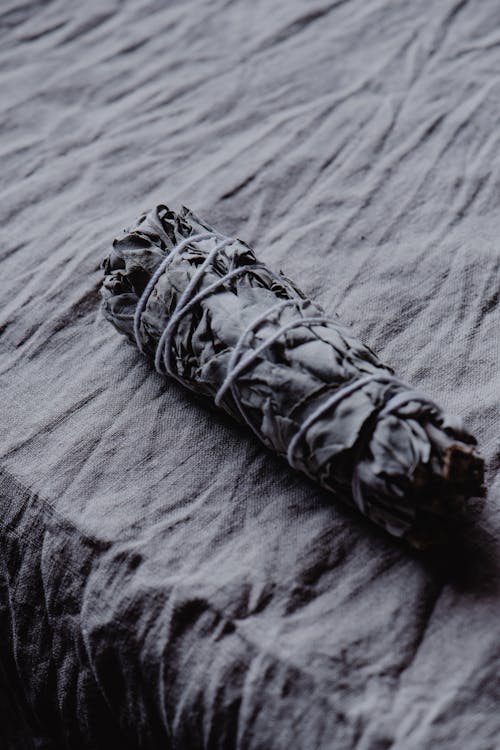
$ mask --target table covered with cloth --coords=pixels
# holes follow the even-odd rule
[[[500,7],[495,0],[434,2],[255,0],[28,2],[5,1],[0,8],[0,98],[2,105],[0,208],[0,746],[10,749],[144,748],[251,750],[422,750],[496,750],[499,741],[500,593],[499,293],[500,275]],[[106,323],[99,308],[100,266],[113,238],[143,211],[159,203],[186,204],[227,234],[247,240],[266,264],[300,283],[302,289],[376,351],[401,377],[461,418],[478,440],[487,468],[488,498],[470,511],[469,534],[446,557],[416,553],[378,529],[267,451],[251,434],[160,375]]]

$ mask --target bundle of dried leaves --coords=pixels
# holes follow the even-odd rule
[[[459,420],[446,417],[438,406],[397,379],[391,368],[382,364],[374,353],[339,322],[326,318],[320,307],[308,299],[290,280],[259,263],[247,243],[222,236],[184,207],[178,214],[163,205],[141,216],[135,225],[114,241],[112,251],[104,262],[103,309],[107,319],[165,371],[195,392],[211,398],[238,421],[246,423],[266,445],[337,496],[355,505],[367,516],[393,534],[421,547],[441,536],[449,514],[463,507],[467,498],[483,496],[483,462],[474,451],[475,439],[463,429]]]

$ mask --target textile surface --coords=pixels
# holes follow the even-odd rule
[[[0,181],[0,593],[0,742],[7,748],[108,748],[368,750],[428,748],[492,750],[499,747],[500,575],[499,313],[500,159],[500,7],[496,0],[435,2],[259,0],[25,2],[6,0],[0,7],[0,98],[3,118]],[[366,522],[260,446],[253,436],[161,376],[104,321],[99,309],[100,264],[113,237],[142,211],[160,202],[188,206],[222,231],[250,242],[263,262],[289,276],[332,315],[337,314],[403,378],[464,419],[487,461],[488,499],[471,512],[469,539],[445,560],[417,555]]]

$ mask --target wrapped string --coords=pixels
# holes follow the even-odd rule
[[[204,299],[229,281],[242,275],[265,269],[278,283],[282,283],[281,277],[260,263],[248,264],[229,271],[217,280],[198,292],[196,290],[206,272],[212,265],[221,251],[235,240],[216,232],[212,231],[192,235],[182,240],[167,254],[151,277],[136,305],[133,327],[136,342],[140,351],[144,352],[140,335],[140,321],[148,300],[158,280],[175,257],[190,244],[207,240],[215,240],[215,245],[197,269],[179,299],[159,339],[155,354],[155,367],[160,373],[164,371],[187,387],[192,386],[179,376],[172,365],[172,339],[176,328],[182,317]],[[237,379],[264,351],[284,335],[295,328],[328,325],[329,319],[322,315],[294,318],[281,326],[254,349],[243,356],[245,342],[250,334],[255,332],[259,326],[279,316],[286,307],[295,307],[300,312],[303,299],[284,300],[274,305],[250,322],[240,335],[229,357],[226,375],[214,398],[215,404],[220,406],[225,393],[230,390],[235,405],[244,422],[261,441],[265,442],[263,436],[255,427],[242,405],[237,386]],[[417,391],[411,390],[399,379],[385,373],[374,373],[349,382],[341,386],[303,421],[289,443],[287,450],[287,459],[292,468],[301,469],[311,478],[315,479],[303,465],[298,465],[298,451],[308,432],[322,416],[353,394],[373,382],[405,388],[405,392],[398,392],[375,410],[379,419],[394,413],[404,404],[417,401],[433,409],[439,409],[429,398]],[[362,512],[366,512],[366,505],[362,492],[356,461],[352,475],[352,493],[354,502]],[[359,448],[358,457],[363,452]]]

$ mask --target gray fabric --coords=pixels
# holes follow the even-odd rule
[[[447,748],[491,750],[498,746],[500,458],[499,426],[499,120],[500,8],[495,0],[476,2],[327,2],[144,2],[26,3],[7,0],[0,9],[0,100],[3,104],[1,194],[0,431],[0,578],[1,686],[17,710],[3,710],[0,737],[8,747],[316,749]],[[112,237],[143,209],[162,202],[189,205],[223,231],[247,239],[269,266],[281,268],[330,313],[336,313],[399,374],[462,418],[478,439],[488,465],[489,496],[484,511],[471,521],[470,543],[446,562],[420,558],[358,518],[257,444],[253,437],[163,379],[104,322],[98,310],[99,264]]]

